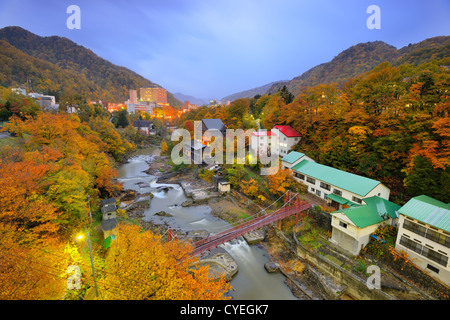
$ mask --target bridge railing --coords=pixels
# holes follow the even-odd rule
[[[288,216],[298,213],[311,207],[311,204],[307,202],[301,202],[291,206],[284,207],[270,214],[264,215],[257,218],[234,227],[230,228],[212,236],[194,243],[195,248],[192,255],[196,255],[240,236],[246,233],[262,227],[271,223],[282,219]]]

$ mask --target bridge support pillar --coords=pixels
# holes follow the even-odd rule
[[[282,227],[282,220],[279,220],[275,222],[275,228],[279,229],[280,231]]]

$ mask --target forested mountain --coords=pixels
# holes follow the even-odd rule
[[[349,79],[372,69],[376,66],[385,61],[392,62],[400,55],[396,48],[381,41],[361,43],[347,49],[339,54],[330,62],[321,64],[311,69],[299,76],[286,83],[287,89],[295,95],[299,94],[303,87],[308,87],[320,84],[324,84],[333,82],[342,83]],[[281,87],[276,84],[265,93],[276,93]]]
[[[273,85],[277,84],[285,84],[289,81],[280,81],[276,82],[272,82],[268,84],[259,87],[229,95],[221,99],[222,102],[231,101],[232,101],[243,98],[252,98],[256,95],[261,95],[267,92]]]
[[[90,50],[66,38],[57,36],[43,37],[34,34],[20,27],[5,27],[0,30],[0,40],[4,40],[16,49],[2,45],[2,53],[0,57],[0,65],[2,69],[0,76],[0,85],[9,86],[24,84],[28,79],[32,79],[32,86],[36,85],[41,91],[58,97],[65,93],[76,93],[85,92],[94,100],[100,99],[104,101],[125,101],[129,96],[129,89],[136,89],[156,84],[128,69],[115,65],[100,57]],[[181,105],[181,102],[174,98],[172,94],[168,93],[168,101],[173,105]],[[59,73],[58,77],[54,77],[54,72]],[[44,67],[43,61],[49,62]],[[37,65],[33,63],[40,61]]]
[[[196,97],[177,92],[173,94],[175,98],[182,102],[187,101],[188,101],[192,104],[196,104],[199,106],[205,105],[209,103],[200,98],[196,98]]]
[[[450,36],[440,36],[424,40],[416,44],[410,44],[400,49],[380,41],[361,43],[353,46],[340,53],[333,59],[329,62],[321,64],[288,81],[279,81],[275,82],[266,90],[262,93],[258,92],[257,94],[273,94],[277,92],[285,85],[290,92],[297,96],[301,92],[302,88],[316,86],[314,85],[333,83],[341,84],[346,81],[372,69],[381,63],[386,61],[394,65],[399,65],[407,63],[418,65],[417,64],[428,62],[431,59],[441,59],[450,56]],[[231,95],[225,98],[232,101],[240,98],[253,97],[252,93],[264,87],[260,87]]]

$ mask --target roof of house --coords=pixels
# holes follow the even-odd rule
[[[274,132],[265,130],[264,131],[258,130],[260,131],[255,131],[251,133],[254,136],[276,136],[276,134]]]
[[[277,125],[273,127],[277,129],[281,132],[286,136],[289,137],[300,137],[301,135],[294,129],[291,126],[287,125]]]
[[[146,127],[150,127],[154,124],[153,123],[152,121],[144,120],[137,120],[133,122],[133,126],[136,127],[141,127],[139,128]]]
[[[192,150],[197,150],[201,149],[206,148],[206,145],[197,140],[192,140],[188,141],[185,141],[184,144],[189,148]]]
[[[293,163],[298,160],[306,154],[294,151],[291,151],[280,160],[285,162],[292,163]]]
[[[103,206],[104,205],[110,204],[114,204],[116,203],[116,199],[114,198],[107,198],[109,199],[105,199],[101,200],[100,204]]]
[[[346,205],[349,207],[354,206],[358,206],[360,205],[353,202],[335,194],[331,193],[332,194],[327,194],[325,197],[334,201],[340,204]]]
[[[205,130],[219,130],[221,131],[226,129],[226,127],[222,120],[220,119],[202,119],[202,129]]]
[[[112,219],[102,220],[101,222],[101,226],[103,231],[106,231],[114,229],[117,225],[118,223],[117,219],[113,218]]]
[[[101,210],[102,214],[112,212],[116,210],[117,208],[115,203],[113,203],[111,204],[103,205],[101,208]]]
[[[292,168],[293,170],[324,182],[334,186],[351,192],[361,196],[365,196],[373,189],[381,183],[381,182],[365,177],[354,174],[307,160],[303,160]]]
[[[342,213],[346,215],[358,228],[362,228],[370,226],[376,224],[380,223],[389,218],[393,219],[398,217],[397,211],[401,208],[401,206],[377,196],[373,196],[364,199],[367,205],[355,205],[346,209],[338,210],[330,214],[338,213]]]
[[[402,214],[448,232],[450,232],[450,205],[425,195],[420,195],[409,200],[398,212]]]

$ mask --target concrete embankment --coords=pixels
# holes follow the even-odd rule
[[[394,300],[394,297],[376,288],[371,289],[367,286],[366,279],[361,278],[331,261],[316,253],[309,250],[306,247],[287,236],[282,231],[276,230],[276,234],[280,238],[287,244],[291,251],[297,255],[300,259],[306,263],[307,267],[305,270],[309,277],[315,278],[317,283],[325,293],[329,299],[339,299],[343,293],[357,300]]]

